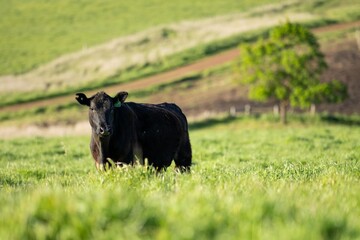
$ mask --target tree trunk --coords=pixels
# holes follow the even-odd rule
[[[280,115],[281,123],[283,124],[287,124],[287,102],[285,101],[281,102],[280,103]]]

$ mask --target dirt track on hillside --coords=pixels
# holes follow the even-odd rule
[[[233,60],[239,55],[239,49],[235,48],[200,60],[194,63],[165,72],[148,77],[132,81],[132,82],[101,88],[104,91],[112,95],[119,91],[135,91],[155,85],[166,83],[190,74],[195,72],[199,72],[216,66],[224,64]],[[34,108],[43,107],[51,105],[56,105],[65,104],[74,101],[74,95],[70,95],[66,96],[48,99],[13,105],[0,108],[0,111],[5,112],[11,112],[24,110]],[[360,27],[360,20],[355,22],[337,24],[313,29],[313,33],[321,33],[328,32],[356,27]],[[98,91],[97,89],[92,91],[85,92],[90,95]]]

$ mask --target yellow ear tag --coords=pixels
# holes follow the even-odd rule
[[[118,108],[121,107],[121,103],[122,102],[118,101],[114,104],[114,107]]]

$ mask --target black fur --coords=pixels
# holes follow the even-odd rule
[[[174,159],[177,168],[181,171],[189,171],[192,160],[192,154],[188,131],[188,125],[186,117],[177,105],[168,103],[156,104],[142,104],[130,102],[124,102],[127,96],[127,92],[119,92],[114,99],[103,92],[100,92],[88,99],[83,93],[78,93],[76,98],[80,104],[89,106],[89,121],[92,128],[92,134],[90,148],[97,167],[102,167],[108,163],[108,158],[117,163],[133,164],[137,160],[143,164],[146,157],[149,164],[159,170],[167,168]],[[116,107],[118,101],[122,102],[120,107]]]

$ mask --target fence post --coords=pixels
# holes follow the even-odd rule
[[[317,115],[316,114],[316,105],[315,104],[311,104],[310,109],[310,114],[313,116]]]
[[[236,110],[235,106],[231,106],[229,110],[229,113],[231,117],[235,117],[236,115]]]
[[[279,116],[279,106],[278,105],[274,105],[273,108],[273,113],[276,117]]]
[[[251,105],[250,104],[246,104],[244,108],[244,112],[246,116],[247,114],[249,116],[251,113]]]

